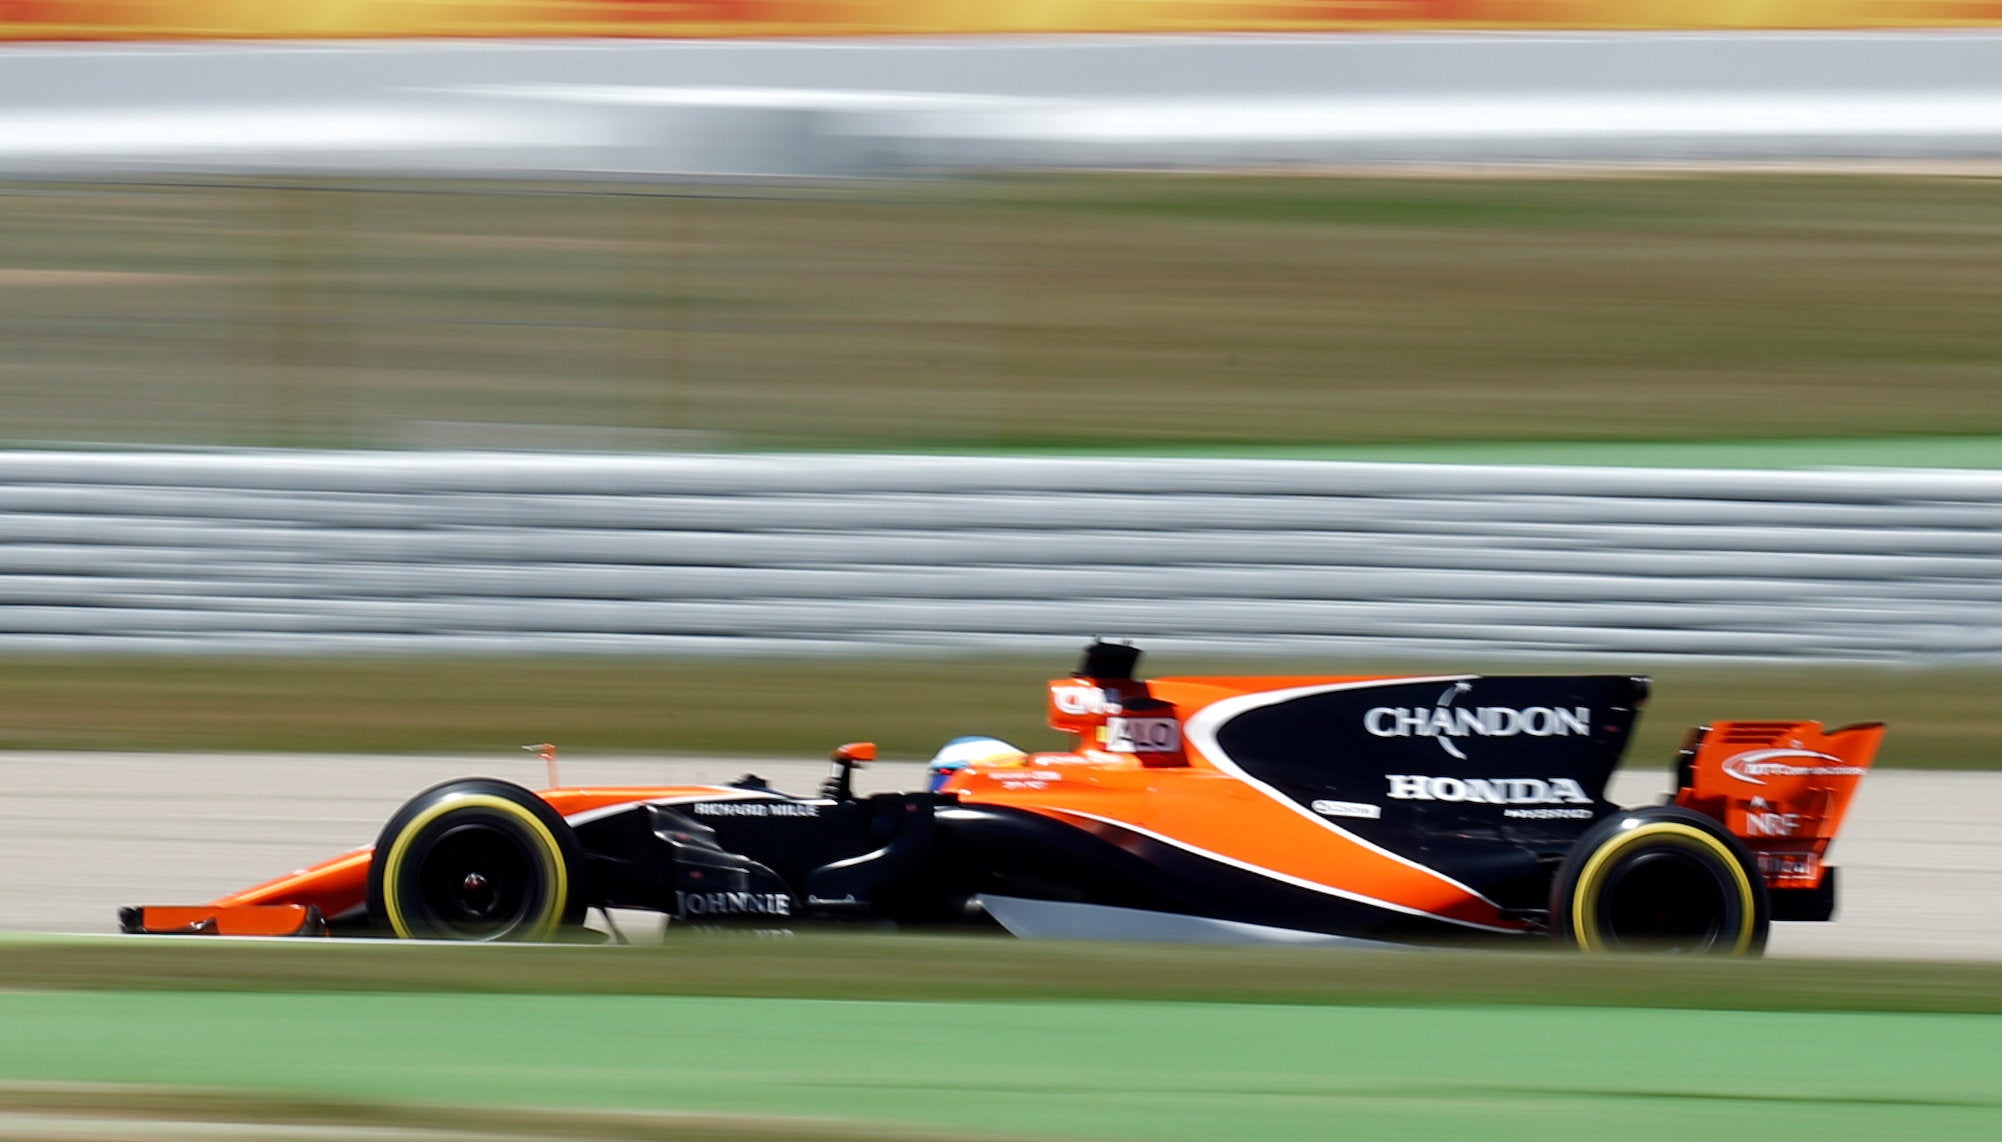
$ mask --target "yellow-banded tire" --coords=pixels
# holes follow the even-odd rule
[[[388,934],[403,938],[485,941],[552,939],[566,927],[581,923],[585,905],[576,880],[584,861],[573,831],[557,812],[528,789],[493,779],[461,779],[432,787],[410,800],[392,817],[379,835],[370,868],[367,900],[370,917]]]
[[[1623,811],[1602,820],[1582,835],[1563,862],[1553,882],[1550,913],[1553,933],[1559,941],[1587,952],[1638,951],[1723,955],[1760,955],[1771,925],[1768,893],[1750,853],[1714,819],[1680,808],[1664,806]]]

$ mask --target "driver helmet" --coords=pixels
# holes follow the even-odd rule
[[[929,791],[938,791],[958,771],[971,764],[1009,761],[1024,756],[1024,751],[996,738],[984,736],[962,736],[953,739],[940,748],[928,764]]]

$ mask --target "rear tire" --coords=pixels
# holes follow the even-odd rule
[[[495,779],[465,779],[440,784],[412,798],[388,821],[378,838],[368,880],[368,912],[377,923],[399,938],[481,941],[553,939],[564,927],[581,924],[585,907],[575,879],[584,862],[574,832],[556,811],[528,789]]]
[[[1767,889],[1748,850],[1713,819],[1684,809],[1664,806],[1621,811],[1597,823],[1576,842],[1553,881],[1550,912],[1553,932],[1559,941],[1587,952],[1637,951],[1688,954],[1757,956],[1763,952],[1771,922]]]

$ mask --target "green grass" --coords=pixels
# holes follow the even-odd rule
[[[1992,1061],[2002,1053],[2002,964],[1690,960],[1486,952],[1375,952],[1023,942],[998,938],[808,935],[786,940],[697,933],[654,947],[475,946],[44,937],[0,938],[0,1024],[25,1031],[0,1038],[0,1113],[389,1127],[600,1138],[831,1140],[867,1137],[1219,1140],[1366,1137],[1547,1138],[1554,1132],[1683,1139],[1733,1130],[1780,1138],[1990,1136],[2002,1125]]]
[[[820,661],[604,659],[182,659],[53,657],[0,660],[0,749],[63,749],[468,752],[512,751],[523,742],[553,741],[568,751],[820,756],[843,740],[876,740],[889,758],[923,759],[952,736],[991,733],[1028,748],[1057,748],[1062,740],[1043,724],[1043,682],[1068,670],[1072,659],[1011,658]],[[1711,719],[1797,717],[1833,725],[1882,720],[1891,727],[1879,764],[1923,768],[1987,769],[2002,766],[2002,727],[1993,716],[2002,670],[1839,666],[1690,666],[1635,661],[1584,666],[1593,672],[1648,672],[1656,677],[1654,694],[1628,756],[1632,766],[1665,766],[1686,727]],[[1437,671],[1438,664],[1230,660],[1159,654],[1148,659],[1149,674]],[[1509,664],[1480,662],[1466,668],[1506,673]],[[1519,671],[1549,672],[1562,667],[1515,664]]]
[[[0,1082],[0,1129],[19,1142],[35,1142],[52,1121],[66,1126],[45,1136],[75,1138],[84,1118],[94,1137],[152,1137],[179,1129],[186,1136],[214,1136],[232,1127],[237,1131],[276,1127],[307,1128],[312,1138],[376,1139],[382,1130],[399,1131],[397,1137],[414,1142],[441,1135],[439,1142],[468,1142],[500,1138],[626,1140],[653,1142],[877,1142],[1003,1142],[997,1134],[923,1130],[879,1120],[839,1121],[821,1115],[786,1117],[760,1113],[612,1112],[582,1106],[555,1110],[528,1107],[375,1100],[314,1094],[152,1084]],[[134,1135],[114,1132],[137,1127]]]
[[[1740,1132],[1759,1137],[1979,1137],[2002,1128],[1993,1061],[2002,1054],[2002,1020],[1993,1016],[1599,1008],[1359,1007],[1080,1001],[1010,1003],[759,1000],[650,996],[153,993],[0,993],[0,1019],[36,1032],[0,1041],[0,1073],[19,1083],[77,1082],[222,1087],[380,1105],[474,1103],[489,1113],[512,1105],[603,1112],[781,1116],[1047,1138],[1209,1140],[1428,1137],[1539,1138],[1578,1134],[1679,1139]]]
[[[0,183],[0,439],[41,442],[383,446],[500,443],[585,447],[1288,448],[1745,441],[1755,464],[1765,442],[1941,437],[1989,442],[2001,434],[2002,178],[1686,174],[1652,176],[1452,179],[1097,175],[773,188],[326,182]]]

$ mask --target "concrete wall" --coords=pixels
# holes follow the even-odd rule
[[[1295,461],[822,456],[659,456],[462,453],[0,453],[0,651],[357,651],[834,654],[943,649],[1015,649],[1067,653],[1089,635],[1136,637],[1156,646],[1343,656],[1609,653],[1871,660],[2002,657],[2002,472],[1726,471],[1350,464]]]

